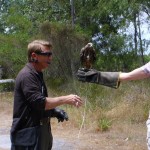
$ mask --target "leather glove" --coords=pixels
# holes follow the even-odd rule
[[[58,122],[63,122],[64,120],[68,121],[68,117],[67,113],[63,110],[58,108],[55,108],[54,110],[53,108],[52,117],[56,117],[58,120]]]
[[[94,69],[90,69],[80,68],[79,69],[77,73],[77,77],[79,81],[86,82],[94,83],[99,84],[113,88],[117,88],[116,89],[118,88],[120,84],[119,79],[119,72],[101,72]]]

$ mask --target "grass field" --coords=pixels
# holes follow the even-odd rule
[[[68,93],[75,93],[81,96],[85,104],[80,108],[76,108],[71,106],[60,106],[69,114],[69,121],[61,123],[57,123],[57,120],[53,118],[52,121],[52,130],[54,137],[54,139],[61,138],[63,139],[72,145],[72,149],[77,150],[146,150],[146,127],[145,123],[148,117],[149,108],[150,104],[149,99],[150,98],[149,94],[150,88],[148,79],[143,81],[125,83],[121,85],[119,89],[113,89],[105,87],[98,85],[78,83],[73,85],[68,85],[64,87],[69,91],[61,90],[65,88],[63,87],[59,87],[58,92],[53,90],[49,90],[49,95],[51,96],[62,95]],[[0,128],[1,134],[8,134],[11,125],[12,119],[13,97],[13,92],[5,92],[0,94]],[[63,149],[65,150],[65,144]],[[57,148],[54,149],[58,150]]]

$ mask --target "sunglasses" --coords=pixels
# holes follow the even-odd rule
[[[34,53],[36,53],[36,54],[44,56],[48,56],[48,57],[52,56],[52,52],[47,52],[39,51]]]

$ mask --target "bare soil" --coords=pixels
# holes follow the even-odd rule
[[[56,119],[52,119],[52,131],[54,138],[54,145],[53,150],[106,150],[145,150],[147,149],[146,142],[146,128],[145,123],[135,124],[130,124],[123,122],[113,124],[110,130],[105,132],[102,132],[96,129],[83,127],[81,130],[73,124],[73,120],[61,123],[57,123]],[[2,135],[9,134],[10,126],[11,128],[12,118],[12,104],[7,102],[1,102],[0,100],[0,136]],[[4,148],[0,148],[0,150],[4,150]],[[6,147],[5,150],[9,150]]]

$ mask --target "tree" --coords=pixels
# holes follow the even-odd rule
[[[76,61],[72,61],[71,58],[76,58],[80,50],[87,42],[92,42],[92,37],[99,32],[101,36],[98,41],[100,48],[96,47],[97,51],[99,57],[98,57],[96,66],[101,67],[106,70],[113,70],[122,68],[126,69],[130,69],[130,66],[139,65],[140,62],[145,63],[144,57],[145,57],[144,53],[149,45],[149,40],[144,39],[142,36],[142,32],[141,28],[142,22],[142,15],[144,11],[149,18],[150,10],[150,5],[148,0],[131,0],[129,1],[125,0],[121,1],[117,0],[106,1],[102,0],[77,0],[71,5],[71,1],[65,0],[33,0],[27,0],[23,1],[19,0],[15,0],[11,1],[6,0],[1,2],[0,29],[1,36],[2,35],[0,40],[3,41],[3,36],[11,42],[13,42],[12,47],[16,52],[15,60],[19,59],[20,50],[23,46],[23,53],[27,52],[25,47],[30,39],[34,39],[40,37],[38,32],[43,31],[42,36],[46,38],[51,39],[55,42],[57,42],[56,48],[60,53],[58,53],[60,60],[59,62],[63,61],[66,65],[63,66],[67,74],[71,75],[74,67]],[[132,23],[134,26],[134,31],[127,35],[127,30]],[[2,49],[8,52],[6,44]],[[50,27],[45,24],[45,22],[52,24]],[[74,10],[71,16],[71,6]],[[135,58],[135,61],[129,61],[132,56],[132,60]],[[71,27],[72,23],[74,23],[74,28]],[[62,50],[67,53],[61,54]],[[74,56],[73,50],[77,51]],[[68,57],[64,60],[64,56]],[[147,22],[150,21],[148,17]],[[84,38],[86,34],[88,37]],[[52,33],[49,35],[46,33]],[[24,60],[26,58],[21,58]],[[71,17],[74,15],[74,18]],[[42,26],[42,29],[39,27]]]

